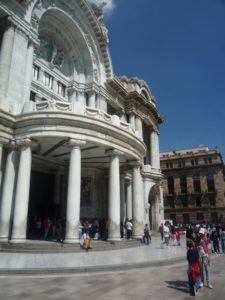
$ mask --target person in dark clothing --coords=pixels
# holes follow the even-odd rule
[[[212,241],[213,245],[213,249],[214,253],[220,253],[219,238],[219,234],[216,230],[214,227],[210,236],[210,240]]]
[[[188,270],[188,279],[190,290],[190,295],[195,296],[198,291],[198,290],[200,287],[200,273],[199,258],[199,254],[198,249],[194,247],[192,241],[188,241],[187,244],[187,248],[188,248],[187,252]]]

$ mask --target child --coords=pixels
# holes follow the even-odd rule
[[[200,273],[199,258],[199,254],[198,250],[194,247],[193,248],[193,243],[190,241],[188,241],[187,244],[187,248],[188,248],[187,252],[188,270],[188,278],[190,290],[190,295],[195,296],[197,292],[200,287]]]

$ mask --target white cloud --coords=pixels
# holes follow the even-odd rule
[[[99,5],[104,2],[107,4],[103,7],[103,11],[108,15],[112,13],[114,8],[115,8],[115,0],[89,0],[89,2],[92,2],[98,5]]]

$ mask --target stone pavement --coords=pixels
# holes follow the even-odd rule
[[[150,245],[149,246],[141,244],[138,247],[114,250],[106,251],[93,251],[74,253],[9,253],[0,252],[0,274],[52,274],[56,273],[60,274],[65,273],[79,273],[112,270],[121,270],[163,265],[186,261],[186,255],[185,240],[181,241],[182,246],[170,246],[167,250],[165,246],[162,250],[160,246],[161,242],[160,237],[153,237]],[[92,247],[96,247],[94,243]]]
[[[189,292],[187,278],[187,262],[182,263],[162,266],[141,268],[118,271],[96,272],[77,274],[20,275],[0,275],[0,300],[63,300],[88,300],[92,299],[105,300],[182,300],[213,300],[224,300],[225,290],[224,280],[225,276],[225,270],[224,266],[225,258],[225,254],[212,256],[211,274],[212,278],[213,290],[204,287],[196,297],[189,296]]]

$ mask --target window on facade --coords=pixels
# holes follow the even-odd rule
[[[57,85],[57,92],[60,96],[65,97],[65,93],[66,89],[65,85],[64,85],[60,82],[58,80]]]
[[[40,68],[38,66],[34,65],[33,66],[33,78],[37,80],[39,80],[39,76]]]
[[[178,165],[180,168],[185,167],[185,161],[180,161],[179,160]]]
[[[31,101],[35,102],[36,94],[36,92],[35,94],[32,90],[30,93],[30,101]]]
[[[169,170],[169,168],[173,168],[173,163],[172,162],[170,163],[166,163],[166,166]]]
[[[212,173],[208,173],[210,174],[207,174],[207,183],[208,191],[213,192],[215,191],[215,186],[214,177]]]
[[[170,197],[169,204],[170,209],[171,208],[175,208],[175,197]]]
[[[89,94],[87,93],[85,93],[85,98],[86,106],[89,106]]]
[[[195,174],[194,176],[193,174],[193,182],[194,188],[194,192],[199,193],[201,193],[201,189],[200,178],[199,174]]]
[[[183,197],[182,200],[182,206],[185,208],[189,207],[188,206],[188,198],[187,197]]]
[[[211,206],[215,206],[215,195],[214,194],[212,195],[208,195],[208,199],[210,207]]]
[[[184,213],[183,216],[183,224],[190,224],[190,218],[188,213]]]
[[[176,225],[177,221],[176,223],[176,214],[170,214],[169,217],[169,219],[173,221],[173,225]]]
[[[193,166],[197,166],[198,164],[198,158],[193,159],[191,161],[191,165]]]
[[[168,184],[168,190],[169,194],[174,194],[174,178],[170,176],[170,178],[169,176],[167,182]]]
[[[181,176],[180,179],[180,185],[181,193],[187,193],[187,181],[186,176]]]
[[[44,71],[43,81],[45,86],[51,89],[53,88],[53,77],[49,74],[45,72]]]
[[[197,207],[201,207],[201,197],[197,197],[195,198],[196,204]]]
[[[212,211],[211,216],[212,223],[218,223],[219,219],[218,221],[218,213],[217,212],[213,212]]]
[[[95,94],[95,108],[99,107],[98,106],[98,96],[99,95]]]
[[[205,165],[206,164],[212,164],[212,158],[210,157],[208,158],[204,158]]]
[[[204,220],[204,216],[203,213],[197,213],[196,216],[196,220],[199,221],[203,221]]]

